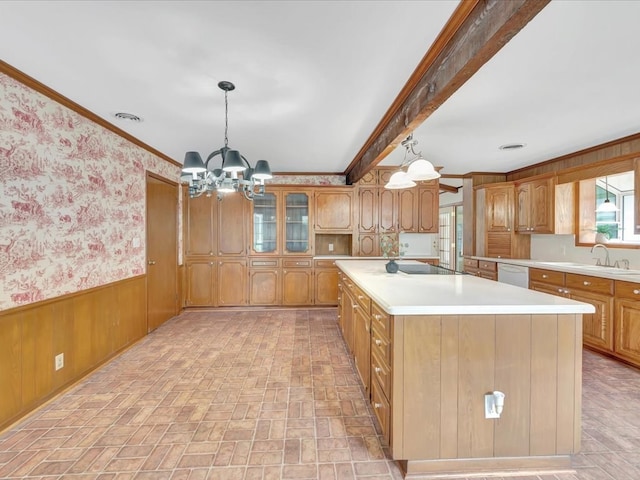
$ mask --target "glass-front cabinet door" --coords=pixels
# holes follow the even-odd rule
[[[284,192],[284,210],[285,230],[284,253],[289,254],[305,254],[310,252],[309,231],[309,194],[301,192]]]
[[[276,194],[267,192],[263,196],[253,198],[252,251],[256,253],[267,254],[278,254],[278,198]]]

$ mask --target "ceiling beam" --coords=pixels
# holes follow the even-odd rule
[[[391,152],[422,123],[548,4],[551,0],[462,0],[407,82],[370,136],[346,170],[347,184],[353,184]]]
[[[451,186],[446,184],[439,183],[439,190],[441,191],[453,193],[457,193],[460,187]]]

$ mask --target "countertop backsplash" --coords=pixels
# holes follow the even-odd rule
[[[575,244],[575,235],[531,235],[531,259],[541,261],[573,262],[587,264],[596,264],[598,258],[604,263],[605,254],[599,249],[591,254],[591,247],[577,247]],[[629,268],[633,270],[640,270],[640,249],[630,248],[619,248],[609,248],[609,254],[611,265],[615,262],[624,259],[628,260],[630,265]]]
[[[404,233],[403,233],[399,233],[400,253],[400,257],[417,257],[422,256],[431,257],[439,255],[437,246],[438,238],[437,234]]]

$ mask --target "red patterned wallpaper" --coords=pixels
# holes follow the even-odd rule
[[[5,75],[0,74],[0,311],[117,281],[145,273],[145,186],[147,170],[174,181],[179,181],[180,169]]]

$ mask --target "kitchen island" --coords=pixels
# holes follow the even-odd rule
[[[385,260],[336,261],[340,271],[339,323],[393,458],[399,462],[407,477],[476,472],[531,471],[570,468],[570,455],[580,449],[582,314],[594,312],[591,305],[466,275],[413,275],[402,273],[390,274],[385,271]],[[504,408],[500,418],[485,418],[485,395],[495,391],[505,393]]]

